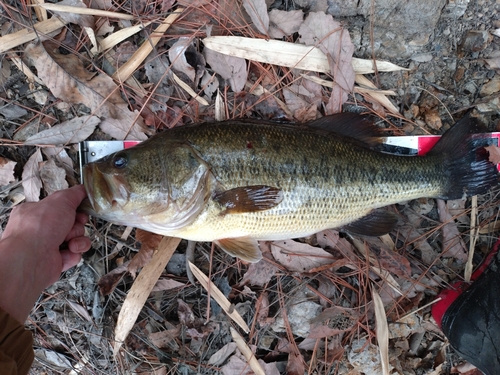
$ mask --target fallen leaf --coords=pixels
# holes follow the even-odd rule
[[[320,48],[271,39],[262,39],[248,38],[236,36],[214,36],[203,39],[205,47],[217,52],[250,60],[309,71],[313,71],[327,73],[331,71],[328,59]],[[379,72],[409,70],[386,61],[366,59],[352,58],[352,63],[354,71],[358,74],[367,74],[374,73],[374,62]]]
[[[15,120],[20,118],[28,114],[28,111],[27,111],[23,108],[14,104],[7,104],[3,105],[4,101],[0,99],[0,114],[7,120]]]
[[[450,214],[444,201],[438,198],[437,203],[440,222],[444,223],[441,229],[442,237],[442,256],[447,257],[454,257],[458,260],[465,263],[467,260],[467,250],[456,224],[451,214]]]
[[[236,343],[232,342],[229,342],[211,356],[207,363],[210,365],[218,366],[222,365],[230,355],[232,355],[236,349],[237,348]]]
[[[162,235],[156,234],[140,229],[136,229],[136,240],[142,243],[138,253],[134,256],[127,268],[131,275],[135,280],[137,270],[141,268],[148,263],[151,259],[155,250],[157,250],[160,243],[163,237]]]
[[[329,337],[351,330],[358,321],[360,315],[353,309],[344,308],[339,306],[335,306],[333,307],[324,309],[319,315],[311,319],[311,327],[309,335],[307,337],[316,339]]]
[[[94,131],[96,126],[100,123],[100,119],[95,116],[85,116],[81,117],[76,117],[71,120],[66,121],[51,128],[40,132],[27,138],[24,143],[27,145],[64,145],[70,143],[78,143],[87,139]]]
[[[156,283],[152,290],[152,292],[161,291],[178,288],[181,287],[185,286],[185,284],[171,279],[163,278],[165,279],[159,279]]]
[[[68,23],[78,24],[83,27],[93,28],[95,23],[93,15],[87,15],[79,14],[72,12],[65,12],[53,10],[53,11],[58,17],[58,18],[62,19]],[[76,7],[87,8],[87,6],[80,0],[64,0],[57,3],[57,5],[63,5]]]
[[[354,50],[354,46],[351,41],[348,31],[343,28],[340,23],[333,20],[332,16],[326,14],[321,12],[311,12],[302,24],[299,30],[300,38],[299,40],[306,45],[319,47],[322,52],[327,56],[331,73],[335,82],[338,86],[333,86],[331,97],[327,107],[327,111],[329,114],[341,112],[341,105],[347,101],[348,95],[353,90],[355,79],[355,73],[352,64],[352,57]]]
[[[166,55],[156,55],[155,51],[153,51],[148,58],[144,66],[146,75],[150,83],[154,84],[155,89],[151,103],[151,108],[154,113],[161,111],[166,111],[168,108],[167,103],[174,91],[174,86],[170,81],[169,77],[170,67]]]
[[[485,63],[486,63],[489,69],[500,69],[500,57],[493,57],[495,58],[485,59]]]
[[[391,249],[382,241],[377,237],[368,237],[364,239],[369,245],[370,252],[375,255],[376,265],[380,268],[400,277],[411,277],[411,268],[409,260]]]
[[[229,81],[232,89],[235,93],[242,91],[247,80],[247,74],[246,61],[241,58],[222,54],[214,51],[208,48],[207,47],[204,51],[206,61],[212,68],[216,72],[224,79]]]
[[[202,77],[205,70],[205,59],[192,45],[193,42],[191,38],[185,37],[181,37],[169,50],[169,58],[172,64],[172,68],[177,71],[185,74],[196,87],[199,79]],[[188,53],[190,57],[190,62],[187,62],[186,53]]]
[[[73,165],[73,161],[66,151],[63,147],[45,147],[41,149],[43,153],[47,159],[53,158],[65,169],[67,177],[73,178],[75,173]]]
[[[267,10],[267,6],[265,0],[243,0],[243,7],[247,12],[251,19],[254,25],[260,33],[267,35],[269,27],[269,16]]]
[[[278,270],[278,268],[264,258],[265,256],[264,254],[263,257],[259,262],[250,264],[246,272],[243,276],[241,283],[242,286],[248,284],[258,286],[263,286],[271,280]]]
[[[122,265],[117,267],[100,278],[98,282],[98,285],[101,295],[106,296],[110,294],[116,287],[121,280],[123,276],[127,273],[127,266],[130,262],[127,262]]]
[[[375,313],[376,329],[376,334],[377,342],[379,346],[379,352],[381,361],[382,369],[382,375],[389,375],[390,368],[389,361],[389,333],[386,312],[382,300],[380,296],[375,289],[372,289],[372,298],[374,306]]]
[[[41,179],[43,183],[43,186],[48,195],[49,195],[57,191],[65,189],[69,187],[66,178],[66,171],[62,168],[56,165],[55,161],[52,159],[50,159],[41,166],[39,174]]]
[[[494,164],[499,164],[500,162],[500,147],[491,145],[492,146],[486,146],[485,148],[489,154],[489,161]]]
[[[296,352],[289,353],[286,368],[286,374],[291,375],[302,375],[307,372],[306,371],[305,366],[305,361],[303,357],[299,352],[295,351]]]
[[[289,271],[302,272],[308,272],[313,269],[323,265],[327,265],[333,263],[336,259],[330,254],[320,248],[291,240],[286,240],[284,241],[276,241],[271,244],[271,251],[276,261],[286,267]]]
[[[157,332],[149,334],[149,338],[154,346],[161,348],[168,348],[173,342],[176,346],[175,341],[181,333],[181,329],[180,324],[179,326],[168,329],[164,331]],[[172,324],[167,324],[170,325]]]
[[[81,103],[89,107],[94,114],[100,117],[102,121],[100,125],[101,130],[120,140],[126,139],[143,140],[147,138],[141,127],[142,122],[139,117],[136,122],[136,114],[128,109],[128,105],[121,97],[119,88],[110,77],[103,73],[96,75],[86,70],[81,60],[75,55],[63,55],[58,52],[57,46],[47,41],[47,42],[29,45],[24,52],[30,58],[37,69],[39,77],[55,96],[62,99],[68,103],[77,104]]]
[[[38,147],[34,154],[29,158],[24,167],[22,175],[22,184],[27,202],[35,202],[39,201],[40,197],[40,190],[42,187],[42,182],[39,175],[39,171],[40,167],[39,164],[43,161],[41,152]]]
[[[262,327],[268,325],[269,308],[270,304],[269,297],[267,292],[263,292],[259,297],[256,303],[256,310],[258,310],[258,314],[256,318],[259,323]]]
[[[178,308],[177,311],[180,323],[188,328],[193,327],[195,320],[195,316],[190,306],[185,302],[181,299],[177,300],[178,304]]]
[[[17,163],[3,157],[0,157],[0,186],[4,186],[15,180],[14,174],[14,170],[15,166]]]
[[[269,12],[269,35],[273,38],[279,39],[285,36],[288,36],[298,31],[303,21],[304,14],[302,10],[284,11],[276,9],[274,9]]]

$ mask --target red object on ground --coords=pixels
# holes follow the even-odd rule
[[[452,285],[453,289],[445,290],[440,293],[441,300],[432,306],[432,315],[447,337],[451,345],[457,353],[487,375],[500,374],[500,255],[498,251],[500,244],[500,238],[488,256],[473,274],[471,278],[473,282],[469,284],[461,281]]]

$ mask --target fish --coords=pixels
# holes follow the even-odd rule
[[[392,230],[398,221],[397,215],[381,208],[389,205],[423,197],[447,199],[455,199],[484,193],[498,183],[497,169],[488,159],[488,154],[484,147],[477,147],[479,125],[474,118],[467,116],[452,126],[426,156],[418,157],[393,155],[379,151],[380,134],[369,119],[351,112],[323,117],[305,124],[288,124],[248,119],[186,125],[166,130],[131,148],[117,152],[84,166],[83,173],[88,199],[86,211],[90,214],[117,224],[132,226],[155,233],[196,241],[211,241],[231,255],[250,262],[256,262],[262,258],[258,242],[305,237],[330,228],[342,228],[350,232],[378,237]]]

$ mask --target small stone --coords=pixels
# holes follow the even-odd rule
[[[433,58],[432,53],[423,53],[421,54],[416,54],[411,56],[410,58],[414,61],[423,63],[424,62],[428,62],[432,60]]]
[[[469,30],[466,34],[460,46],[459,50],[461,54],[466,54],[470,53],[477,52],[484,50],[488,44],[490,40],[490,36],[487,31],[473,30]]]
[[[438,110],[430,110],[425,113],[424,117],[426,124],[430,127],[435,130],[439,130],[442,126],[441,118],[440,117],[437,111]]]
[[[476,107],[479,112],[484,113],[500,113],[500,98],[496,97],[486,103],[482,103],[480,104]]]

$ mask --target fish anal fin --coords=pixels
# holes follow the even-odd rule
[[[230,255],[241,259],[248,262],[255,263],[262,259],[262,254],[259,247],[258,242],[254,239],[247,237],[238,237],[236,238],[229,238],[221,239],[214,241],[216,245]]]
[[[342,227],[342,229],[348,232],[361,235],[378,237],[388,233],[394,229],[398,221],[398,216],[394,213],[383,210],[374,210],[367,215],[353,222]]]
[[[381,132],[368,117],[353,113],[345,112],[322,117],[305,124],[307,127],[327,132],[342,135],[351,138],[368,146],[373,147],[380,145],[382,142],[382,136]]]
[[[222,214],[232,214],[261,211],[271,209],[280,203],[283,199],[283,194],[280,188],[263,185],[257,185],[253,186],[238,187],[215,194],[214,200],[220,204],[223,208]]]

